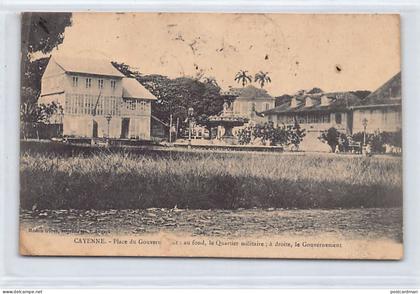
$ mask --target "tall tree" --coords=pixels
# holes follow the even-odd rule
[[[190,107],[194,108],[194,115],[198,123],[202,124],[206,124],[209,116],[219,114],[223,108],[223,98],[220,94],[220,89],[217,85],[217,81],[212,82],[206,81],[202,82],[196,79],[189,77],[181,77],[173,79],[157,74],[147,75],[143,75],[137,71],[132,70],[128,65],[116,62],[111,63],[126,76],[134,77],[158,99],[153,102],[152,114],[165,122],[169,122],[169,118],[172,113],[173,118],[179,118],[182,125],[187,115],[187,111]]]
[[[289,103],[291,101],[292,97],[293,96],[286,94],[284,94],[280,96],[276,96],[275,99],[275,107],[279,106],[285,103]]]
[[[262,89],[266,83],[271,83],[271,79],[268,75],[268,72],[259,71],[255,76],[255,77],[254,81],[259,83],[261,87]]]
[[[49,56],[44,58],[42,58],[32,61],[28,61],[26,66],[26,70],[21,72],[21,103],[29,102],[36,104],[41,91],[41,82],[42,76],[45,70],[49,60]]]
[[[72,13],[29,12],[22,14],[22,52],[24,56],[40,51],[45,54],[51,52],[56,47],[64,41],[64,29],[72,24]]]
[[[252,82],[252,76],[248,74],[248,71],[244,70],[240,70],[236,75],[234,80],[239,83],[241,83],[244,88],[249,81],[249,83]]]
[[[43,58],[36,60],[30,60],[34,53],[40,52],[46,54],[50,52],[56,47],[64,41],[64,32],[66,27],[72,25],[72,13],[53,13],[29,12],[22,14],[21,40],[21,88],[22,86],[21,96],[22,102],[31,101],[35,104],[40,92],[41,82],[41,78],[48,62],[48,58]],[[27,93],[32,93],[33,96],[28,96]]]
[[[211,76],[209,77],[205,77],[203,80],[204,83],[207,84],[211,84],[217,87],[219,87],[219,86],[216,79],[214,79],[216,78]]]

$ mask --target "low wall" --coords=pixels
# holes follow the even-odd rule
[[[197,149],[218,150],[243,151],[254,151],[275,152],[280,152],[284,151],[284,148],[280,146],[263,146],[241,145],[222,145],[200,144],[192,144],[191,147],[193,149]],[[188,148],[188,143],[174,143],[174,147]]]

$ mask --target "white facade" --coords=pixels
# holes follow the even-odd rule
[[[383,132],[396,132],[401,130],[402,119],[401,116],[401,105],[393,107],[389,106],[381,106],[369,108],[353,109],[353,133],[363,132],[364,128],[363,121],[366,120],[366,130],[368,133]]]
[[[231,89],[232,92],[236,92],[237,96],[233,103],[232,109],[235,116],[243,117],[255,122],[260,123],[264,122],[264,119],[256,114],[266,111],[275,107],[275,98],[269,95],[266,90],[262,89],[249,85],[249,86],[242,88]]]
[[[60,119],[54,118],[55,123],[59,122],[63,124],[63,136],[94,138],[92,137],[102,137],[150,140],[151,111],[151,101],[157,99],[135,80],[126,78],[114,68],[110,62],[104,62],[92,61],[91,68],[91,72],[82,72],[83,68],[73,64],[68,65],[68,60],[61,63],[59,59],[51,58],[43,75],[41,89],[41,95],[38,102],[46,104],[54,101],[62,106],[63,114]],[[110,118],[109,123],[106,117]],[[87,60],[83,62],[91,62]]]

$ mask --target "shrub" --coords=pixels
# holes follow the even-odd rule
[[[402,146],[402,131],[401,129],[396,132],[384,132],[385,142],[393,146],[401,148]]]
[[[336,128],[332,127],[326,131],[322,132],[319,138],[322,142],[326,142],[330,147],[332,152],[335,152],[337,145],[339,145],[339,139],[341,134]]]
[[[306,134],[306,133],[305,129],[301,129],[301,128],[298,122],[295,119],[295,122],[293,126],[289,126],[288,129],[288,138],[291,144],[297,149],[299,148],[299,146]]]
[[[322,132],[320,136],[318,139],[325,143],[327,143],[330,147],[332,152],[336,151],[337,147],[340,152],[348,152],[350,149],[350,141],[351,139],[347,134],[339,132],[338,130],[333,127],[332,127],[326,131]]]
[[[237,134],[239,144],[241,145],[245,145],[250,144],[252,140],[252,136],[253,128],[249,126],[239,130]]]
[[[293,144],[297,150],[299,145],[302,141],[305,134],[305,129],[301,129],[299,124],[297,122],[292,126],[280,126],[274,127],[273,123],[269,122],[262,125],[258,124],[254,126],[249,126],[238,131],[238,138],[239,144],[244,145],[252,143],[256,138],[261,139],[261,142],[265,145],[268,141],[271,146],[287,146]]]
[[[341,152],[345,152],[349,151],[350,148],[349,147],[350,144],[349,139],[347,135],[343,133],[340,133],[339,138],[339,142],[338,147],[339,145],[339,151]]]
[[[370,144],[372,152],[377,153],[385,153],[385,145],[388,144],[392,146],[398,147],[402,148],[402,131],[400,130],[396,132],[384,132],[366,133],[366,144]],[[352,139],[356,142],[363,143],[364,134],[363,132],[359,132],[352,135]]]
[[[21,103],[20,108],[21,132],[21,137],[26,138],[40,138],[40,131],[45,128],[45,124],[49,124],[51,118],[55,115],[63,115],[63,109],[61,105],[54,102],[47,104],[38,104],[35,102],[29,101]]]

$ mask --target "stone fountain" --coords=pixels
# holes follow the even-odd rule
[[[235,115],[233,111],[233,102],[238,95],[230,90],[229,91],[220,93],[224,99],[223,109],[222,113],[218,115],[210,116],[208,124],[210,128],[213,127],[219,127],[219,126],[223,127],[225,131],[221,139],[225,144],[233,145],[237,144],[237,138],[233,135],[232,128],[242,126],[249,121],[247,118],[240,117]]]

